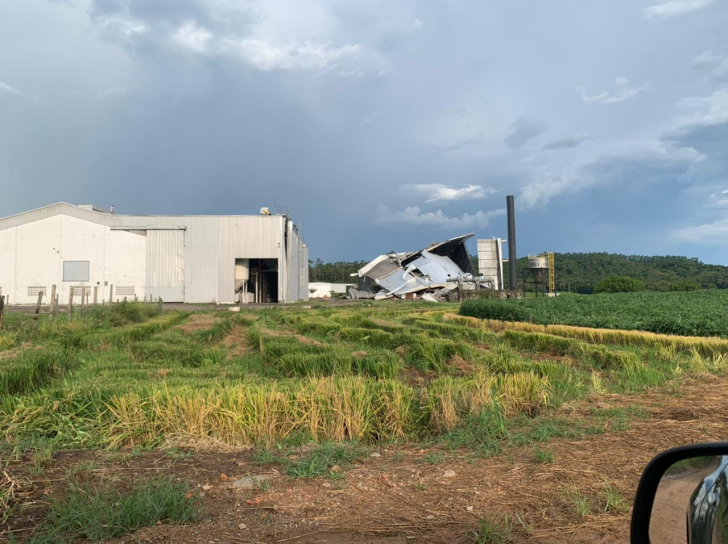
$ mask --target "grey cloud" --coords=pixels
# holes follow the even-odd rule
[[[712,50],[705,50],[693,60],[692,66],[695,68],[708,71],[711,77],[716,80],[719,80],[728,78],[728,54],[717,53]]]
[[[15,95],[19,95],[24,94],[20,90],[15,88],[10,85],[0,81],[0,92]]]
[[[454,152],[459,151],[468,147],[474,146],[478,145],[482,143],[479,138],[466,138],[457,141],[450,145],[441,147],[437,147],[436,150],[440,151],[449,152]]]
[[[575,135],[577,136],[565,137],[548,143],[541,148],[544,150],[552,150],[569,149],[574,148],[580,145],[584,141],[589,139],[589,137],[584,135]]]
[[[486,212],[478,211],[473,214],[465,213],[461,216],[449,217],[440,210],[424,213],[416,206],[408,207],[400,211],[393,211],[388,207],[383,205],[378,208],[377,214],[373,220],[374,224],[390,226],[435,227],[449,229],[486,229],[494,218],[505,215],[505,209],[500,209]]]
[[[644,15],[647,20],[656,20],[665,19],[682,15],[701,10],[715,3],[716,0],[670,0],[655,4],[644,9]]]
[[[510,149],[520,149],[527,143],[542,134],[545,130],[542,124],[536,121],[522,118],[512,124],[508,136],[503,140]]]
[[[461,187],[443,184],[410,184],[401,187],[400,192],[404,194],[412,193],[421,195],[427,198],[426,203],[442,201],[453,201],[481,199],[498,192],[495,188],[472,184]]]
[[[675,239],[680,241],[703,245],[711,245],[724,246],[728,245],[728,219],[723,218],[709,223],[705,223],[695,226],[684,227],[673,231],[672,235]]]
[[[595,95],[589,95],[583,86],[576,88],[583,102],[591,103],[604,104],[621,103],[637,95],[647,89],[647,84],[637,87],[631,87],[627,79],[622,77],[617,77],[614,83],[615,90],[612,92],[605,91]]]
[[[302,222],[312,257],[336,260],[371,257],[390,247],[394,228],[400,248],[442,238],[444,229],[476,229],[479,236],[505,236],[505,220],[468,202],[482,190],[519,193],[518,207],[541,210],[519,217],[519,243],[525,252],[551,247],[557,250],[694,251],[663,235],[675,227],[661,210],[678,204],[686,226],[714,223],[699,215],[709,195],[724,189],[726,174],[720,104],[677,104],[676,96],[708,96],[716,90],[716,57],[727,53],[714,39],[724,32],[721,3],[694,11],[672,26],[648,25],[633,0],[594,0],[593,8],[581,10],[564,3],[534,3],[527,19],[519,2],[405,3],[377,0],[371,2],[194,0],[75,0],[68,5],[32,0],[1,3],[0,52],[24,62],[3,64],[0,80],[23,95],[0,90],[0,176],[14,187],[0,201],[0,216],[58,201],[92,202],[132,213],[255,213],[262,206],[287,205]],[[654,234],[635,242],[624,206],[640,200],[656,203],[636,216],[654,223]],[[396,189],[411,180],[429,190],[414,195],[421,201],[436,199],[418,209]],[[712,48],[714,55],[698,62],[709,77],[697,77],[690,57]],[[697,256],[726,261],[725,253],[694,245]],[[599,145],[575,145],[575,135],[590,134],[599,137]],[[693,203],[681,198],[685,187],[706,188]],[[602,74],[624,74],[631,82],[606,85]],[[585,107],[573,90],[581,82],[592,107]],[[641,5],[659,5],[664,16],[681,10],[656,0]],[[356,205],[320,207],[333,196]],[[537,48],[529,47],[533,34],[552,36]],[[631,99],[650,81],[650,100]],[[568,36],[560,32],[564,20],[573,21]],[[592,227],[601,212],[605,226]],[[379,203],[388,204],[389,211],[378,214]],[[520,25],[503,25],[502,20],[519,20]]]
[[[237,60],[261,71],[322,69],[337,65],[341,61],[354,56],[361,50],[361,45],[348,43],[335,44],[327,40],[313,37],[319,30],[306,28],[303,20],[301,31],[282,34],[267,24],[271,17],[287,18],[282,13],[286,8],[277,4],[268,4],[265,9],[247,4],[226,1],[215,4],[201,0],[166,0],[159,2],[149,2],[145,0],[96,0],[90,12],[102,36],[144,54],[175,45],[189,52]],[[349,70],[352,74],[364,72]]]
[[[617,191],[619,186],[634,183],[646,186],[653,184],[678,184],[689,170],[694,160],[686,156],[665,154],[652,150],[642,150],[636,152],[612,156],[606,155],[567,168],[560,172],[538,174],[521,187],[519,195],[519,204],[528,209],[543,209],[559,196],[577,194],[591,189],[608,187]]]

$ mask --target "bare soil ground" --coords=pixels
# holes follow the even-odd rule
[[[679,391],[663,390],[643,395],[601,395],[560,409],[561,415],[580,420],[590,417],[591,409],[639,405],[650,417],[634,420],[628,430],[592,435],[580,440],[557,439],[540,446],[553,447],[555,461],[549,465],[536,462],[532,445],[505,450],[498,457],[480,458],[468,451],[442,452],[442,462],[432,464],[431,451],[414,446],[383,446],[344,474],[343,479],[290,479],[279,468],[255,464],[251,450],[191,452],[189,456],[173,455],[161,450],[125,455],[109,452],[64,452],[55,454],[52,467],[39,476],[30,475],[31,460],[9,464],[8,471],[22,486],[19,492],[32,506],[13,515],[8,526],[0,528],[0,539],[23,535],[42,517],[44,505],[51,497],[62,496],[69,470],[84,463],[90,468],[78,475],[92,482],[114,477],[122,484],[164,473],[192,483],[204,510],[202,523],[181,527],[158,525],[114,541],[118,543],[281,543],[304,544],[439,542],[451,544],[471,542],[470,533],[480,519],[500,519],[507,514],[514,524],[512,542],[591,542],[607,544],[628,541],[629,511],[605,511],[598,506],[582,517],[573,505],[573,492],[595,499],[607,483],[631,503],[641,471],[654,455],[672,446],[728,439],[728,406],[725,399],[728,377],[686,381]],[[244,490],[232,487],[234,481],[253,474],[262,482]]]
[[[174,328],[180,329],[187,334],[203,330],[208,330],[216,323],[220,321],[220,319],[209,313],[197,313],[195,314],[191,314],[185,323],[178,325]]]

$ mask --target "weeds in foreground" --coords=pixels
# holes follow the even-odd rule
[[[604,512],[609,513],[624,513],[629,511],[629,502],[625,500],[620,491],[607,482],[604,482],[602,497],[604,505],[603,508]]]
[[[161,479],[144,482],[125,493],[110,486],[93,488],[81,488],[73,484],[65,498],[51,503],[47,516],[29,540],[29,544],[39,544],[63,542],[74,542],[81,538],[96,542],[121,536],[135,531],[143,527],[152,526],[160,522],[178,524],[199,521],[201,513],[197,500],[187,493],[187,484],[169,479]]]
[[[534,448],[534,457],[537,462],[543,464],[553,464],[555,461],[555,452],[552,447],[548,447],[542,448],[538,446]]]
[[[264,464],[277,464],[282,465],[289,476],[296,478],[313,478],[325,475],[332,479],[339,479],[343,476],[343,472],[349,469],[356,460],[364,456],[366,452],[363,448],[349,447],[342,445],[329,443],[320,445],[306,451],[301,452],[297,455],[289,451],[260,450],[255,453],[254,458],[257,463]]]
[[[430,452],[425,455],[424,461],[428,464],[433,465],[438,465],[445,460],[445,456],[438,452]]]
[[[507,515],[502,520],[486,519],[480,519],[478,527],[472,530],[470,536],[472,541],[477,544],[506,544],[512,541],[513,523]]]
[[[593,513],[596,509],[596,502],[594,498],[579,491],[577,487],[574,485],[570,487],[561,487],[560,492],[570,505],[578,516],[582,518],[585,518]]]
[[[36,449],[32,456],[32,463],[29,470],[31,475],[39,475],[44,473],[47,468],[50,468],[53,462],[53,449],[49,446]]]
[[[587,494],[582,492],[575,486],[560,488],[560,493],[571,506],[577,515],[582,518],[600,512],[617,514],[624,513],[629,511],[629,502],[625,500],[620,491],[611,484],[605,481],[600,491],[593,495]]]

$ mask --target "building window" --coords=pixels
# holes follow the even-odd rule
[[[63,282],[82,282],[89,281],[89,261],[63,261]]]
[[[34,286],[29,286],[28,289],[28,296],[31,297],[37,297],[41,291],[45,297],[47,291],[47,287]]]
[[[135,287],[133,286],[117,286],[115,289],[115,295],[118,296],[131,296],[131,297],[135,296]]]
[[[81,298],[84,291],[86,296],[86,300],[88,300],[91,294],[91,287],[87,286],[73,286],[73,293],[74,299],[77,298]]]

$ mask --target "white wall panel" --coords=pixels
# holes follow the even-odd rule
[[[147,232],[165,232],[148,227],[184,227],[184,302],[213,303],[233,303],[235,258],[279,259],[279,295],[292,300],[308,295],[307,276],[304,282],[298,271],[305,270],[307,275],[307,251],[294,232],[287,260],[284,244],[285,217],[279,216],[129,216],[108,214],[60,203],[6,218],[0,219],[0,285],[13,302],[31,302],[27,296],[27,286],[36,283],[40,286],[58,285],[62,301],[67,300],[68,288],[62,281],[62,260],[90,261],[89,281],[80,283],[100,286],[100,297],[108,300],[110,284],[134,288],[138,298],[146,297],[147,271]],[[305,268],[301,264],[301,258],[305,259]]]
[[[147,296],[151,295],[154,301],[161,297],[164,302],[184,302],[185,270],[185,230],[148,230],[147,235]]]
[[[11,228],[4,230],[0,230],[0,284],[3,296],[10,297],[10,303],[15,303],[15,289],[16,261],[15,257],[16,251],[16,244],[17,228]]]
[[[3,264],[0,268],[0,282],[11,284],[7,279],[12,277],[12,283],[7,289],[12,304],[31,304],[36,302],[37,297],[29,294],[29,287],[44,287],[46,294],[43,302],[48,304],[52,286],[56,284],[60,302],[64,304],[68,302],[71,286],[82,286],[91,288],[99,286],[99,301],[109,296],[104,284],[122,284],[132,286],[140,293],[144,292],[146,252],[146,237],[122,231],[114,232],[107,226],[61,214],[22,224],[0,231],[0,252]],[[89,261],[89,281],[63,281],[63,261]]]

